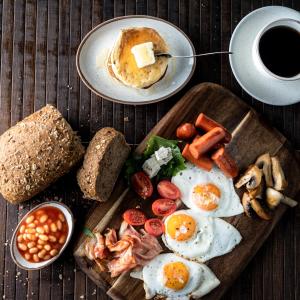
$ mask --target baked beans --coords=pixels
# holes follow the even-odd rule
[[[21,224],[17,234],[17,246],[22,256],[29,262],[39,262],[48,260],[57,255],[65,243],[68,233],[68,226],[64,214],[57,208],[51,206],[47,206],[36,210],[29,215],[27,217]]]

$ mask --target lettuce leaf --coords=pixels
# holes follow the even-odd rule
[[[171,148],[173,157],[171,161],[169,161],[167,165],[162,166],[161,169],[157,175],[158,179],[165,178],[165,177],[169,178],[176,175],[179,171],[184,170],[186,167],[184,162],[184,158],[182,157],[181,152],[178,146],[177,147],[178,141],[176,140],[170,140],[157,136],[153,135],[148,141],[146,150],[144,152],[144,160],[148,159],[151,155],[161,147],[167,147]]]
[[[172,151],[173,158],[166,165],[162,166],[157,176],[158,181],[163,178],[169,178],[176,175],[180,171],[186,168],[184,161],[185,161],[181,154],[181,152],[178,146],[178,140],[171,140],[165,139],[161,137],[153,135],[147,142],[147,146],[142,156],[139,156],[135,154],[128,159],[125,164],[125,177],[129,180],[131,176],[136,172],[142,170],[142,165],[144,161],[150,157],[156,151],[161,147],[170,147]]]

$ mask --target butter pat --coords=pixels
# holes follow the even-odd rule
[[[153,43],[151,42],[145,42],[147,43],[138,44],[131,48],[131,51],[135,58],[136,63],[139,69],[155,63],[155,58],[153,48]]]

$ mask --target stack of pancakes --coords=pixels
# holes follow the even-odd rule
[[[160,80],[166,72],[168,64],[168,58],[164,57],[156,57],[156,60],[154,64],[139,68],[136,63],[135,58],[131,51],[131,48],[136,45],[152,41],[154,53],[164,53],[168,52],[168,48],[163,38],[154,29],[145,27],[135,27],[121,30],[119,37],[115,43],[108,60],[108,69],[111,75],[126,85],[135,88],[147,88]]]

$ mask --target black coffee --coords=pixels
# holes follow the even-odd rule
[[[300,33],[293,29],[289,27],[283,26],[278,26],[270,29],[263,34],[260,40],[259,45],[259,51],[261,59],[264,64],[270,71],[279,76],[284,77],[292,77],[300,73]]]

